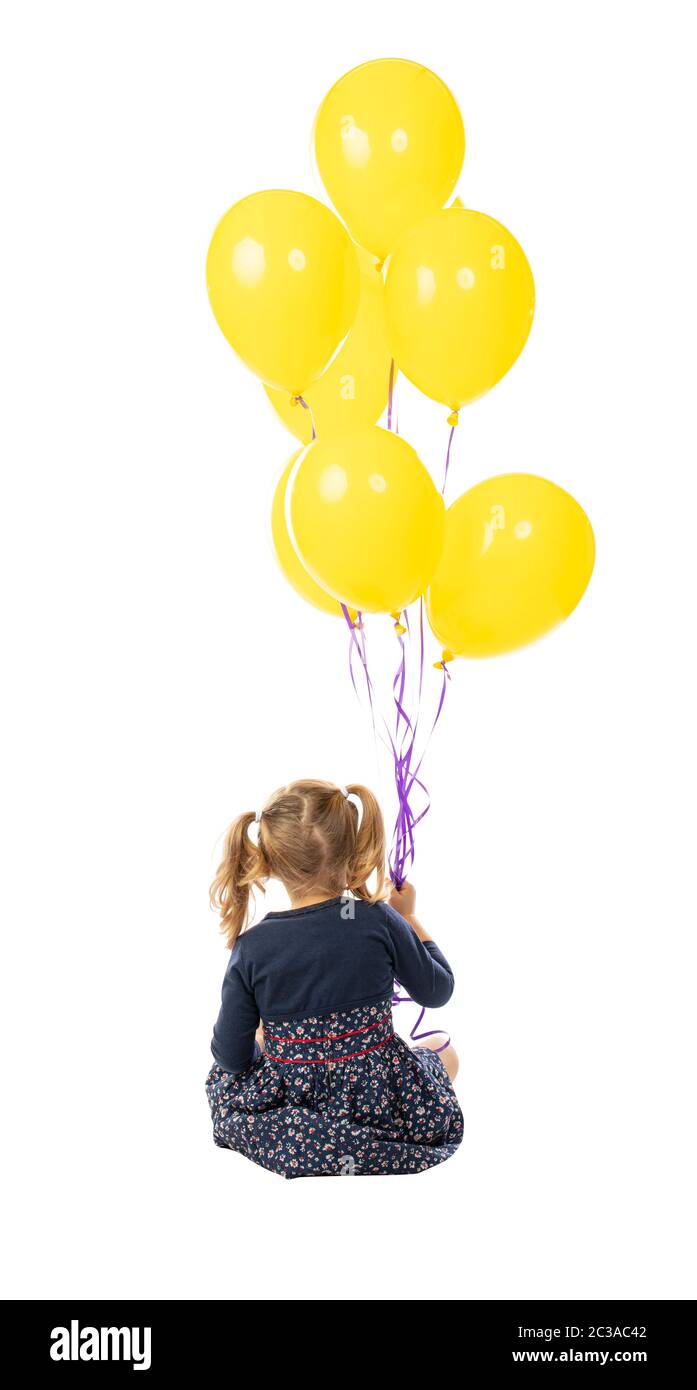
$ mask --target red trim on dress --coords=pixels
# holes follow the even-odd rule
[[[393,1032],[390,1037],[377,1044],[365,1049],[341,1056],[314,1059],[281,1057],[277,1057],[267,1053],[265,1054],[270,1061],[305,1065],[326,1064],[334,1062],[342,1062],[352,1058],[362,1056],[385,1045],[394,1036]],[[353,1030],[359,1032],[368,1030]]]

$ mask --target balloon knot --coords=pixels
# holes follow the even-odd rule
[[[383,269],[385,264],[384,259],[379,259],[376,264],[375,270],[379,275]]]
[[[444,649],[440,661],[434,663],[434,668],[437,669],[443,670],[446,676],[450,679],[450,673],[447,668],[448,663],[453,660],[454,654],[448,649]]]
[[[453,428],[458,425],[459,421],[459,412],[456,410],[451,413],[448,417],[447,422]]]
[[[300,402],[300,397],[296,395],[291,395],[290,400],[290,406],[295,407],[302,402]]]

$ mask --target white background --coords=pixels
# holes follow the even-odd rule
[[[14,6],[3,23],[1,66],[3,419],[2,583],[4,887],[2,983],[4,1293],[13,1296],[416,1299],[692,1297],[694,1160],[692,1025],[694,990],[694,137],[688,7],[675,3],[367,3],[73,3]],[[564,629],[512,659],[455,666],[445,714],[428,759],[434,807],[419,842],[419,912],[454,963],[458,985],[445,1017],[459,1049],[467,1138],[456,1159],[416,1179],[287,1183],[212,1145],[203,1085],[225,956],[206,898],[219,836],[231,817],[295,775],[376,782],[373,742],[346,678],[346,632],[287,591],[268,548],[268,500],[294,444],[222,338],[208,307],[203,272],[208,239],[221,212],[247,191],[282,185],[322,195],[309,158],[312,117],[326,88],[355,63],[389,53],[421,60],[445,77],[462,106],[469,145],[459,191],[465,202],[501,218],[521,240],[537,278],[538,310],[528,348],[502,385],[465,413],[456,440],[450,496],[498,470],[537,470],[573,491],[595,523],[599,560],[588,596]],[[400,386],[400,425],[439,477],[447,438],[444,411]]]

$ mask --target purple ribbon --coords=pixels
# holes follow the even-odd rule
[[[443,677],[436,711],[428,737],[416,765],[412,765],[416,755],[416,745],[421,713],[425,652],[424,645],[423,599],[420,604],[419,639],[418,702],[415,717],[411,718],[405,706],[406,666],[406,646],[403,634],[398,634],[400,646],[400,661],[393,683],[393,696],[396,712],[396,740],[394,744],[394,777],[398,803],[398,810],[388,862],[392,880],[397,888],[401,887],[415,859],[414,831],[429,811],[431,803],[427,787],[419,775],[425,755],[442,712],[449,673],[443,663]],[[417,815],[412,803],[415,787],[426,801]]]
[[[415,858],[414,832],[430,808],[430,799],[427,787],[419,775],[426,752],[442,712],[449,673],[443,663],[443,676],[436,712],[426,742],[416,763],[416,741],[420,718],[425,654],[424,643],[423,608],[421,603],[420,616],[419,673],[419,701],[415,718],[410,717],[405,704],[405,693],[407,678],[406,646],[403,635],[399,633],[400,651],[399,666],[393,682],[393,696],[396,714],[394,737],[384,716],[379,716],[385,734],[380,736],[392,755],[398,808],[388,860],[391,879],[400,889]],[[361,614],[357,614],[357,623],[352,621],[347,605],[342,603],[341,607],[349,632],[349,674],[355,695],[360,699],[353,659],[358,661],[363,673],[374,732],[377,736],[375,688],[369,671],[365,630]],[[417,813],[412,803],[416,788],[427,801]]]
[[[442,488],[441,492],[444,497],[447,482],[450,463],[452,443],[456,425],[451,425],[447,449],[444,475]]]
[[[420,1011],[408,1035],[413,1042],[418,1042],[430,1037],[441,1035],[445,1037],[445,1042],[433,1051],[439,1053],[445,1050],[451,1043],[450,1035],[443,1029],[436,1029],[417,1032],[426,1015],[426,1008],[418,1005]],[[401,994],[397,991],[403,989],[399,981],[395,980],[395,991],[392,997],[392,1006],[395,1007],[402,1003],[413,1003],[415,1002],[407,993]]]
[[[359,659],[364,675],[374,735],[376,734],[375,708],[373,697],[373,687],[367,663],[367,653],[363,628],[362,614],[358,611],[356,623],[351,618],[348,607],[342,602],[340,606],[350,633],[349,648],[349,672],[354,692],[360,701],[353,665],[354,655]],[[357,629],[361,636],[360,644],[356,633]]]
[[[310,413],[310,418],[312,434],[312,442],[317,438],[316,433],[314,417],[312,409],[302,396],[298,395],[293,399]]]
[[[400,890],[415,859],[415,830],[429,811],[431,803],[427,787],[419,775],[425,754],[441,715],[450,674],[445,663],[441,662],[443,675],[436,712],[425,744],[415,766],[416,742],[421,713],[425,659],[423,597],[419,609],[419,652],[417,709],[412,718],[406,706],[407,679],[407,647],[403,632],[397,631],[400,651],[398,666],[392,685],[395,719],[393,737],[385,717],[380,717],[386,734],[381,739],[392,754],[398,808],[388,860],[390,878]],[[353,622],[347,604],[340,603],[349,632],[349,673],[355,695],[360,700],[353,659],[358,660],[363,672],[374,734],[377,738],[375,692],[368,665],[366,637],[361,612]],[[419,1006],[419,1012],[409,1034],[412,1043],[443,1034],[445,1042],[434,1051],[443,1052],[450,1044],[450,1036],[442,1029],[419,1031],[426,1014],[426,1008]],[[387,427],[398,432],[397,416],[394,404],[395,364],[393,358],[390,368],[387,414]],[[415,1003],[396,980],[392,1004]],[[447,479],[454,426],[449,437],[443,492]],[[417,792],[426,801],[418,813],[411,803]],[[404,625],[411,645],[411,629],[408,612],[404,610]]]
[[[388,390],[387,417],[387,428],[389,432],[393,430],[397,435],[399,434],[398,419],[398,415],[395,397],[395,391],[397,375],[396,367],[394,359],[391,359]]]
[[[383,715],[381,721],[386,734],[382,738],[392,755],[398,808],[388,860],[391,881],[400,889],[415,858],[415,830],[429,811],[431,802],[426,785],[419,775],[424,757],[442,712],[449,673],[444,662],[442,666],[443,676],[436,712],[425,744],[414,767],[416,743],[421,711],[425,657],[423,601],[421,599],[419,618],[418,702],[415,716],[411,716],[406,706],[407,672],[407,648],[403,633],[398,633],[400,657],[392,688],[395,711],[394,736]],[[374,733],[377,737],[375,691],[368,664],[366,637],[362,616],[358,612],[356,624],[352,621],[347,605],[342,603],[341,607],[349,632],[349,674],[355,694],[360,699],[353,660],[358,660],[363,673]],[[442,1052],[450,1043],[449,1035],[442,1029],[419,1031],[427,1011],[422,1006],[409,1034],[411,1041],[416,1042],[441,1034],[447,1039],[436,1051]],[[393,1005],[414,1001],[404,992],[400,983],[395,981],[396,989],[392,999]],[[425,802],[418,813],[412,803],[416,789]],[[411,639],[409,619],[405,610],[405,626]]]

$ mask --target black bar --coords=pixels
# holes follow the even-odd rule
[[[354,1375],[366,1375],[356,1337],[360,1322],[380,1314],[343,1315],[337,1308],[318,1324],[300,1314],[246,1309],[244,1301],[77,1301],[6,1302],[3,1306],[3,1344],[6,1355],[19,1354],[23,1375],[35,1373],[43,1384],[58,1376],[131,1376],[136,1369],[151,1380],[191,1373],[234,1378],[240,1371],[249,1378],[251,1366],[265,1380],[271,1368],[296,1376],[302,1325],[324,1328],[330,1341],[324,1346],[322,1380],[334,1374],[352,1376],[350,1347],[358,1349]],[[695,1301],[640,1301],[462,1302],[458,1310],[429,1311],[415,1321],[399,1300],[393,1304],[383,1329],[385,1360],[416,1353],[442,1367],[443,1346],[462,1375],[472,1369],[512,1372],[514,1377],[533,1372],[543,1377],[568,1366],[590,1366],[597,1373],[623,1372],[626,1366],[666,1373],[691,1362]],[[330,1370],[331,1340],[343,1350],[336,1372]],[[301,1355],[313,1358],[319,1347],[306,1346]],[[323,1301],[348,1303],[338,1294]],[[347,1318],[343,1336],[340,1320]]]

